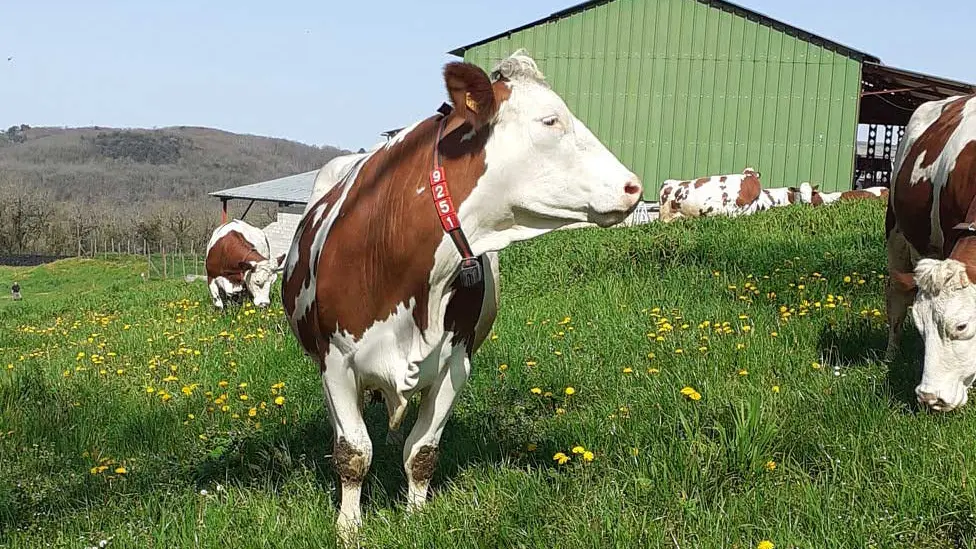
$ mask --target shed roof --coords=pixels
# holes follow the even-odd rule
[[[273,202],[283,205],[305,205],[313,188],[315,179],[319,170],[311,171],[275,179],[209,193],[212,196],[224,199],[238,199]]]
[[[862,97],[859,123],[875,124],[905,125],[916,108],[926,101],[938,100],[957,95],[968,95],[976,92],[976,87],[972,84],[869,62],[865,62],[862,68]]]
[[[874,56],[770,17],[766,15],[725,0],[697,0],[697,1],[770,26],[775,29],[797,37],[807,42],[813,43],[846,56],[862,61],[878,63],[880,59]],[[593,7],[615,1],[613,0],[589,0],[550,14],[549,16],[497,34],[470,44],[456,48],[448,53],[461,58],[467,50],[509,36],[514,33],[542,24],[556,21],[584,11]]]

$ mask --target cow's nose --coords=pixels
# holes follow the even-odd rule
[[[629,181],[625,184],[624,189],[625,194],[632,195],[640,195],[642,191],[642,185],[639,179],[635,177]]]
[[[919,390],[916,389],[917,399],[920,404],[937,411],[947,411],[952,409],[945,400],[938,396],[937,394]]]

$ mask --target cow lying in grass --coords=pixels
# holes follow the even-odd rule
[[[751,214],[775,207],[787,206],[791,204],[801,202],[800,190],[794,187],[763,189],[760,180],[761,174],[753,168],[748,167],[740,174],[717,175],[690,180],[669,179],[664,182],[659,193],[660,214],[659,219],[663,222],[669,222],[680,217],[738,216]]]
[[[811,187],[810,199],[806,202],[814,206],[826,205],[840,201],[853,200],[858,200],[887,199],[889,192],[888,188],[883,186],[875,186],[862,189],[826,193],[818,191],[818,184]],[[802,185],[809,186],[809,182]]]
[[[270,259],[270,245],[263,231],[241,220],[233,220],[220,226],[214,231],[208,244],[205,263],[209,288],[214,306],[219,309],[224,308],[223,298],[235,299],[250,295],[255,306],[262,308],[270,305],[270,290],[275,281],[285,255],[274,260]]]

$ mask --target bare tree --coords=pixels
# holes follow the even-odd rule
[[[48,221],[47,203],[44,197],[38,195],[23,187],[7,186],[0,190],[0,212],[4,212],[0,219],[0,249],[10,253],[22,253],[27,250],[30,244],[41,239]]]

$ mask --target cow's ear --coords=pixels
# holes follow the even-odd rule
[[[900,290],[904,292],[914,291],[917,287],[914,275],[911,273],[905,273],[896,271],[892,271],[890,274],[892,283]]]
[[[286,254],[280,254],[276,259],[276,263],[279,267],[283,263],[286,257]]]
[[[447,64],[444,69],[445,84],[455,112],[475,129],[479,129],[490,122],[497,108],[496,100],[490,79],[486,73],[479,67],[473,64],[464,62],[453,62]]]

